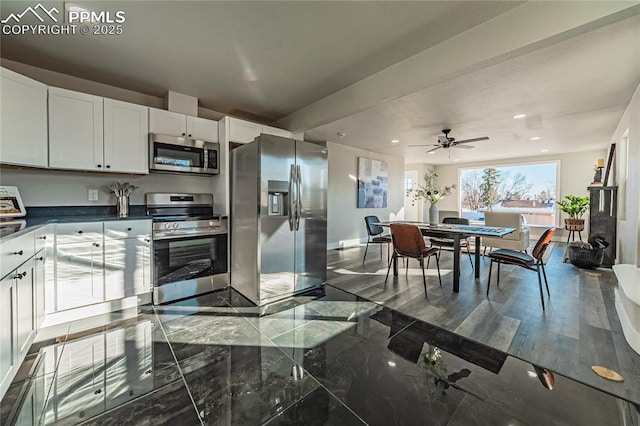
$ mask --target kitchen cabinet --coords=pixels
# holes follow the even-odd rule
[[[190,116],[170,111],[152,108],[149,108],[149,132],[160,134],[175,136],[180,136],[212,142],[218,142],[218,123],[213,120]]]
[[[91,223],[56,224],[55,249],[55,289],[54,302],[51,306],[52,310],[46,309],[48,313],[84,306],[104,301],[104,260],[102,222]]]
[[[49,166],[53,168],[126,173],[148,174],[148,115],[146,107],[59,88],[49,88]]]
[[[290,138],[294,137],[290,131],[273,127],[264,125],[262,127],[262,133]]]
[[[229,133],[229,141],[233,142],[246,143],[251,142],[262,133],[262,125],[257,123],[250,122],[232,117],[228,117]]]
[[[33,234],[28,234],[7,241],[2,247],[9,246],[10,252],[3,251],[0,261],[3,268],[2,275],[5,275],[0,282],[0,398],[4,395],[14,377],[21,362],[26,355],[35,337],[38,326],[37,297],[35,273],[36,265],[34,254],[34,245]],[[17,257],[24,260],[12,270],[4,269],[9,265],[15,266],[15,261]]]
[[[49,166],[56,168],[101,171],[105,170],[103,159],[103,98],[83,93],[57,88],[49,88]]]
[[[148,159],[149,155],[148,142],[148,107],[133,104],[105,98],[104,103],[104,164],[108,171],[126,173],[137,173],[144,174],[148,173]]]
[[[152,291],[151,268],[151,221],[115,221],[104,223],[105,289],[105,300],[118,299]]]
[[[0,68],[0,124],[0,146],[2,147],[0,163],[40,167],[48,167],[47,104],[47,85],[26,77],[4,68]]]

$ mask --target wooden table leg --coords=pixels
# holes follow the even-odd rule
[[[398,276],[398,258],[394,252],[392,259],[393,265],[393,274],[394,276]]]

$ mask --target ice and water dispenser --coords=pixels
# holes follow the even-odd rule
[[[268,180],[268,216],[284,216],[288,215],[289,201],[289,185],[288,181],[282,181]]]

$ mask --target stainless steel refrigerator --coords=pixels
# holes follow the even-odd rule
[[[326,280],[327,153],[326,147],[322,145],[269,135],[261,134],[255,141],[232,150],[231,239],[231,286],[257,305],[262,305],[324,284]]]

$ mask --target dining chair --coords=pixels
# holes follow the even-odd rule
[[[542,281],[540,272],[542,272],[548,296],[550,295],[544,263],[542,259],[547,248],[555,232],[555,228],[547,228],[538,240],[532,251],[531,255],[516,250],[504,249],[494,250],[487,256],[491,258],[487,287],[487,297],[489,296],[492,268],[494,262],[498,263],[497,280],[497,284],[499,287],[500,269],[500,265],[504,263],[519,266],[533,271],[537,271],[540,295],[543,311],[545,310],[545,305],[543,297]]]
[[[429,237],[430,246],[439,248],[439,256],[442,248],[454,248],[454,240],[445,238]],[[442,221],[443,224],[450,224],[469,225],[469,221],[467,218],[455,217],[445,217]],[[473,270],[473,266],[474,267],[470,251],[469,239],[465,238],[460,240],[460,249],[465,248],[469,258]],[[428,262],[427,265],[428,268]]]
[[[389,235],[382,235],[384,231],[383,227],[376,224],[380,223],[380,219],[376,215],[371,215],[364,218],[367,230],[368,236],[367,243],[364,254],[363,259],[363,264],[365,263],[368,247],[370,243],[376,244],[380,244],[380,261],[382,258],[382,245],[387,243],[387,247],[388,261],[389,259],[389,244],[393,241]]]
[[[435,246],[427,248],[422,234],[420,230],[417,226],[408,224],[391,224],[390,229],[394,250],[391,261],[389,262],[387,274],[385,280],[386,285],[393,260],[401,257],[417,259],[419,261],[422,272],[425,297],[428,298],[427,291],[424,261],[432,256],[435,256],[440,286],[442,285],[439,263],[438,250]]]

